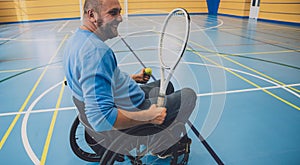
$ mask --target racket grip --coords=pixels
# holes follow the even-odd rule
[[[157,99],[157,106],[160,107],[164,107],[165,105],[164,104],[165,96],[163,95],[159,95]]]

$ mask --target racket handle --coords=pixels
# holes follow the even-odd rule
[[[157,106],[160,107],[164,107],[165,105],[164,104],[165,96],[163,95],[159,95],[157,99]]]

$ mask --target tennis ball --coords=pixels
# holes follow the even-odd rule
[[[152,69],[150,68],[145,68],[144,74],[146,74],[150,76],[152,75]]]

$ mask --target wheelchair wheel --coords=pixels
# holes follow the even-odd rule
[[[156,156],[152,152],[159,146],[170,141],[178,139],[174,137],[171,132],[167,131],[166,136],[159,137],[154,140],[149,138],[150,137],[144,134],[139,136],[134,140],[126,138],[126,135],[118,137],[110,146],[110,149],[113,148],[113,150],[106,150],[100,162],[106,165],[113,165],[121,156],[125,155],[130,163],[134,165],[153,164],[164,164],[168,163],[172,165],[183,165],[187,164],[189,155],[189,147],[190,143],[184,148],[188,148],[188,152],[184,151],[177,152],[177,144],[184,142],[181,138],[178,143],[174,144],[175,147],[172,146],[172,154],[169,158],[161,159]],[[150,129],[152,130],[154,129],[158,132],[165,130],[165,127],[154,125],[146,125],[130,131],[126,133],[128,134],[142,133]],[[183,136],[186,137],[188,136]]]
[[[70,132],[70,145],[73,152],[80,158],[86,161],[93,162],[99,162],[101,158],[101,156],[97,155],[90,147],[87,143],[85,137],[85,128],[80,122],[77,116],[73,123]]]

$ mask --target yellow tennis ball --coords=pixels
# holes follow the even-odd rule
[[[144,73],[150,76],[152,75],[152,69],[150,68],[145,68],[145,69]]]

